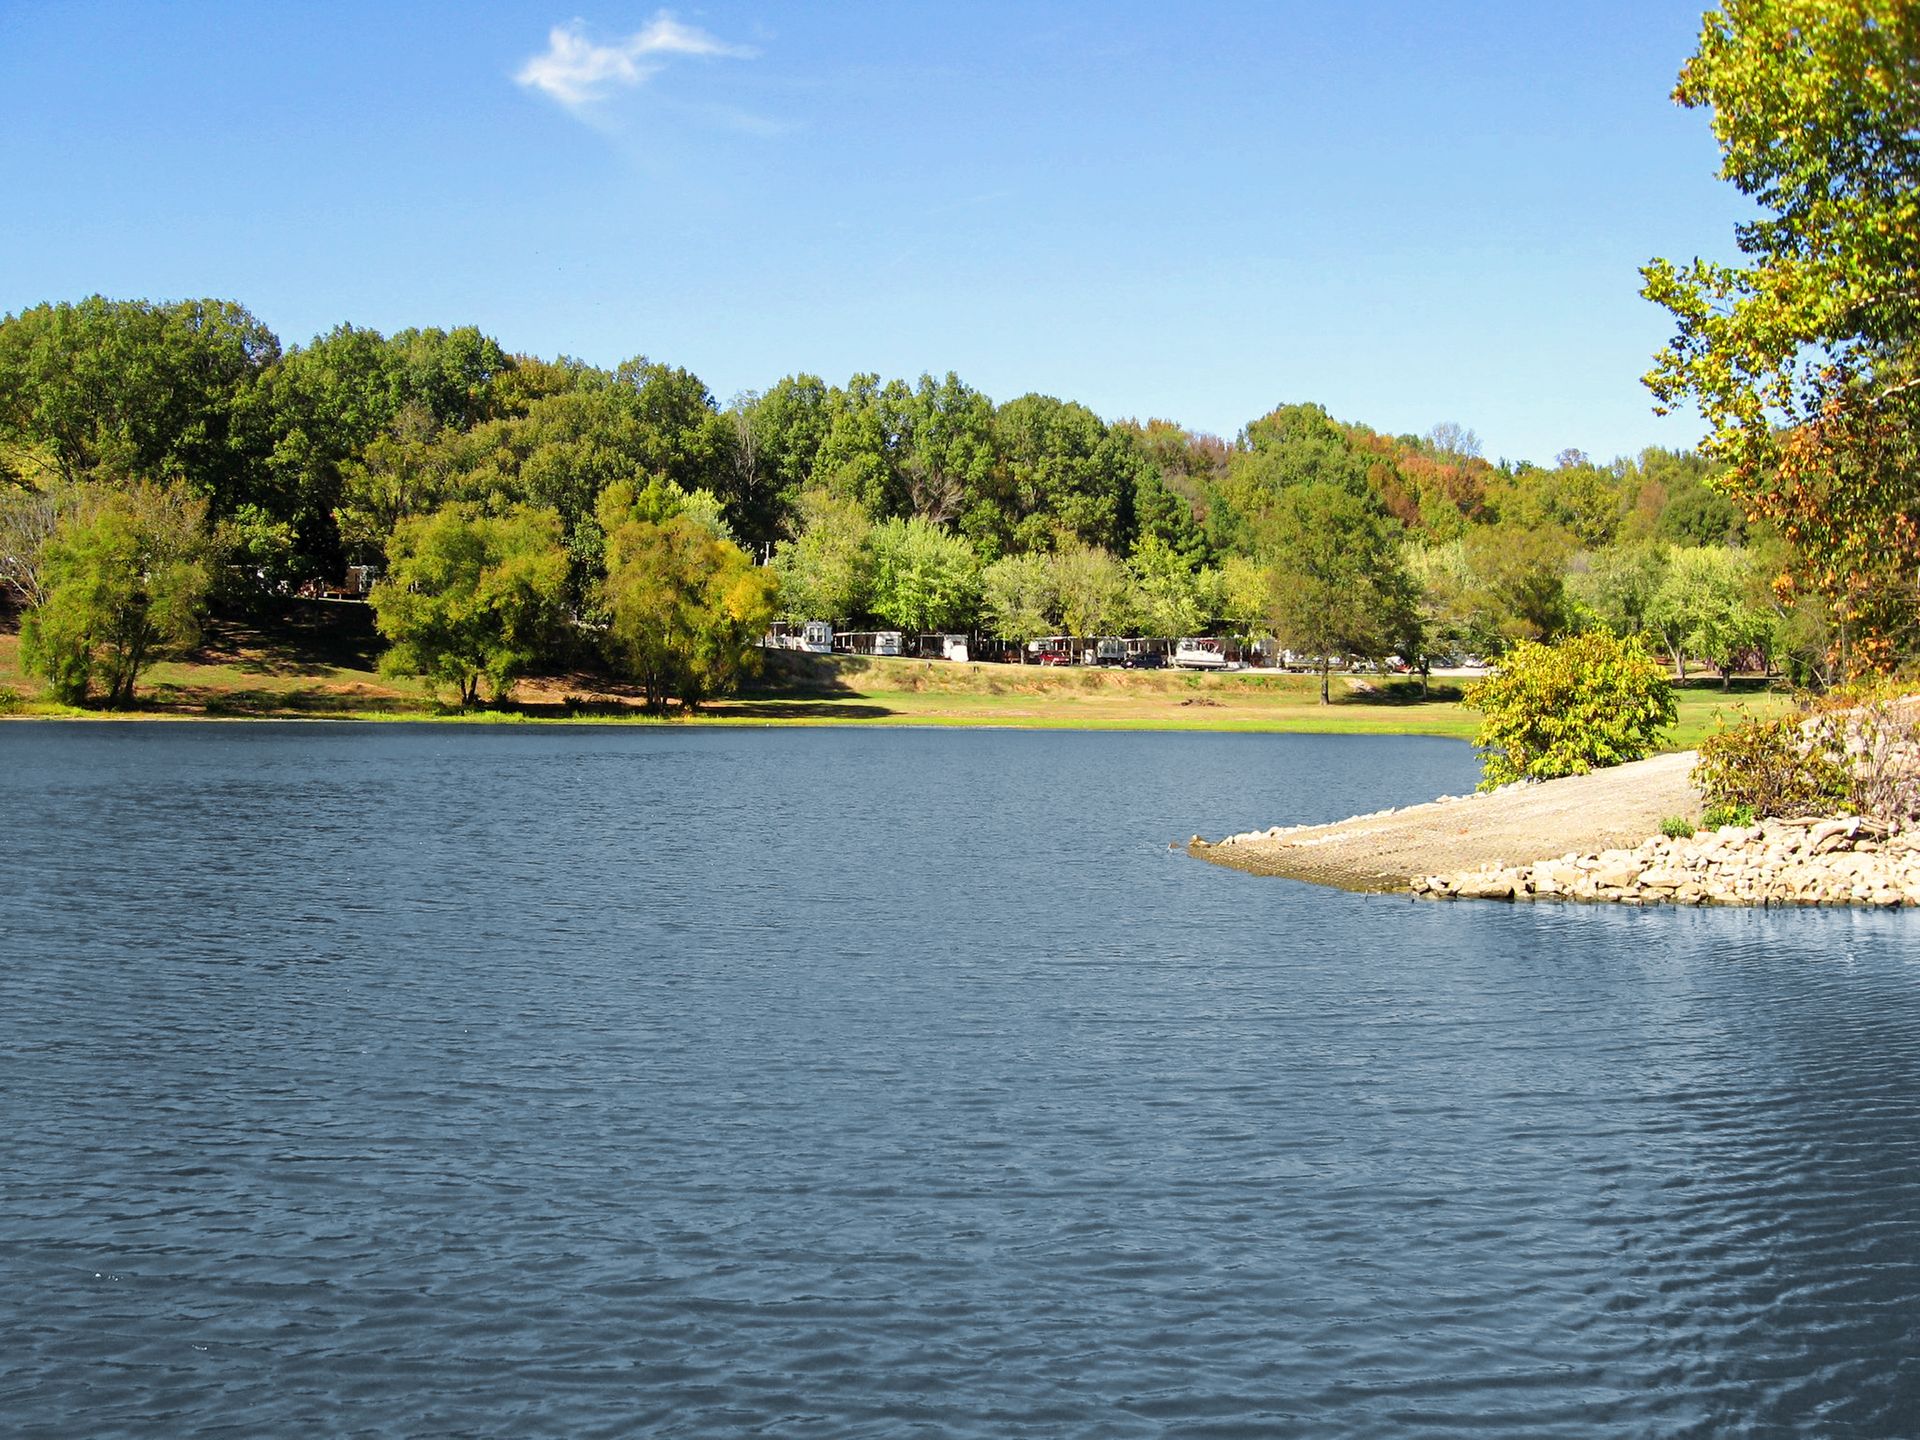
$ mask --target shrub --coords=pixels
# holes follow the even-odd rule
[[[206,502],[179,489],[141,482],[87,496],[46,543],[41,565],[42,600],[23,617],[19,654],[24,669],[45,679],[54,698],[69,704],[85,703],[98,689],[109,707],[131,706],[138,675],[158,657],[180,652],[195,642],[211,578],[205,538]]]
[[[22,708],[22,699],[17,690],[7,686],[0,686],[0,714],[9,714],[18,713]]]
[[[1521,779],[1548,779],[1641,759],[1651,752],[1657,735],[1677,717],[1674,693],[1661,665],[1633,641],[1622,641],[1604,632],[1592,632],[1549,645],[1522,641],[1509,650],[1494,675],[1467,688],[1462,702],[1485,715],[1475,742],[1483,750],[1483,790]]]
[[[1702,824],[1704,828],[1716,829],[1728,826],[1752,826],[1756,817],[1748,805],[1722,802],[1708,805],[1703,812]]]
[[[1899,826],[1920,817],[1920,711],[1912,699],[1903,701],[1874,696],[1845,709],[1828,709],[1811,723],[1818,741],[1846,771],[1850,808]]]
[[[1691,778],[1712,810],[1719,808],[1739,809],[1756,819],[1830,813],[1852,808],[1850,770],[1833,748],[1830,727],[1817,724],[1810,730],[1798,717],[1786,716],[1769,719],[1754,719],[1716,731],[1702,742]]]
[[[1685,816],[1670,816],[1663,819],[1659,832],[1667,838],[1678,839],[1690,838],[1695,832],[1695,825]]]

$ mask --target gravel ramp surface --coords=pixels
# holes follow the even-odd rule
[[[1196,839],[1188,852],[1211,862],[1252,872],[1366,891],[1403,891],[1414,877],[1466,871],[1488,863],[1521,864],[1564,855],[1635,846],[1659,832],[1663,819],[1678,815],[1697,820],[1702,800],[1688,778],[1697,753],[1687,750],[1577,776],[1288,831],[1274,837],[1260,831],[1214,843]]]

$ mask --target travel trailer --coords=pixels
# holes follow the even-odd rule
[[[877,632],[842,632],[832,635],[831,648],[836,653],[897,657],[903,653],[902,632],[894,631]]]

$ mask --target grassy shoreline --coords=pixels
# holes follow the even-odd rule
[[[3,718],[118,720],[327,720],[477,724],[577,724],[728,727],[853,726],[1413,735],[1472,740],[1479,717],[1459,703],[1459,682],[1435,679],[1430,697],[1422,699],[1417,681],[1382,677],[1336,677],[1334,704],[1320,705],[1316,676],[1259,673],[1130,672],[922,660],[770,654],[767,674],[749,690],[686,717],[645,716],[633,692],[587,672],[525,679],[508,705],[469,711],[438,703],[422,684],[377,673],[378,643],[362,606],[290,605],[270,626],[223,618],[210,625],[203,647],[189,658],[157,664],[142,676],[136,709],[111,712],[58,705],[19,667],[17,626],[0,614],[0,688],[19,695],[19,709]],[[1723,716],[1779,712],[1791,699],[1754,681],[1723,693],[1716,684],[1682,688],[1679,724],[1665,738],[1665,749],[1691,748]]]

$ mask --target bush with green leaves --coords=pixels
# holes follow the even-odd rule
[[[1632,640],[1623,641],[1603,632],[1591,632],[1548,644],[1523,640],[1508,650],[1495,674],[1467,688],[1463,702],[1484,715],[1475,743],[1482,749],[1483,791],[1516,781],[1558,778],[1644,758],[1676,716],[1675,694],[1660,664]]]
[[[206,533],[206,502],[181,488],[136,481],[114,491],[89,491],[47,540],[38,569],[43,598],[23,617],[20,651],[23,667],[45,679],[54,697],[78,705],[98,693],[110,709],[131,706],[138,674],[159,657],[183,652],[196,642],[212,576]]]
[[[1829,814],[1852,808],[1849,768],[1820,726],[1810,728],[1796,715],[1752,720],[1719,729],[1702,742],[1691,778],[1704,797],[1710,815],[1744,815],[1753,819]]]

